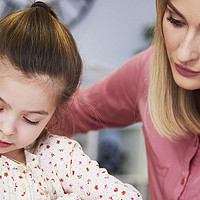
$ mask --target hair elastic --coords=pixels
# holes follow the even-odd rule
[[[47,4],[41,1],[36,1],[38,2],[33,3],[31,7],[42,7],[46,9],[53,17],[57,19],[57,16],[56,15]]]

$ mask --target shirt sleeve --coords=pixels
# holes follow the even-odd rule
[[[61,161],[57,163],[56,169],[56,173],[60,182],[65,193],[74,193],[83,200],[97,199],[128,200],[142,200],[142,196],[133,186],[126,184],[122,183],[122,182],[111,175],[109,175],[106,169],[100,168],[97,162],[90,159],[82,150],[79,144],[73,140],[64,140],[60,142],[62,150],[62,146],[71,145],[71,150],[67,156],[64,149],[55,157]]]
[[[54,116],[50,122],[51,126],[58,118],[58,127],[52,128],[50,132],[60,135],[64,135],[69,136],[74,133],[85,133],[91,130],[98,130],[104,128],[114,128],[127,126],[132,124],[141,120],[140,114],[138,106],[140,101],[140,95],[144,92],[144,84],[147,78],[145,77],[146,73],[145,70],[149,68],[150,62],[152,55],[152,48],[151,48],[135,56],[126,63],[115,72],[108,76],[100,80],[95,84],[87,88],[78,89],[69,102],[65,103],[64,108],[59,113],[61,117],[57,118]],[[71,112],[67,112],[70,110],[66,108],[69,107]]]

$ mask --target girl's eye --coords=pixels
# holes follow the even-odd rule
[[[38,125],[39,123],[39,121],[32,121],[28,119],[25,117],[23,117],[28,124],[34,125]]]
[[[183,27],[181,26],[185,25],[185,23],[175,19],[171,16],[166,18],[166,19],[168,19],[166,20],[173,24],[176,28]]]
[[[0,112],[1,112],[5,109],[2,108],[0,108]]]

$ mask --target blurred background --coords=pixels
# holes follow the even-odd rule
[[[146,48],[151,44],[154,24],[156,19],[155,4],[154,0],[44,0],[44,2],[52,4],[61,21],[69,27],[75,39],[82,58],[84,63],[84,70],[81,87],[85,87],[93,84],[100,79],[116,70],[133,56]],[[85,152],[93,159],[97,159],[101,167],[107,168],[109,172],[117,177],[124,182],[132,184],[142,193],[144,200],[149,199],[148,192],[147,166],[144,141],[141,126],[141,122],[132,126],[119,129],[110,129],[102,130],[98,132],[92,131],[85,135],[78,135],[73,137],[80,142]],[[11,12],[29,7],[34,1],[30,0],[0,0],[0,16],[1,18]]]

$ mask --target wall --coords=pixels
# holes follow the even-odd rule
[[[79,49],[84,60],[88,60],[99,61],[108,64],[116,69],[134,55],[136,51],[145,45],[145,42],[142,35],[145,26],[153,24],[155,21],[155,0],[96,0],[87,16],[75,27],[72,30],[73,35],[77,41]]]

